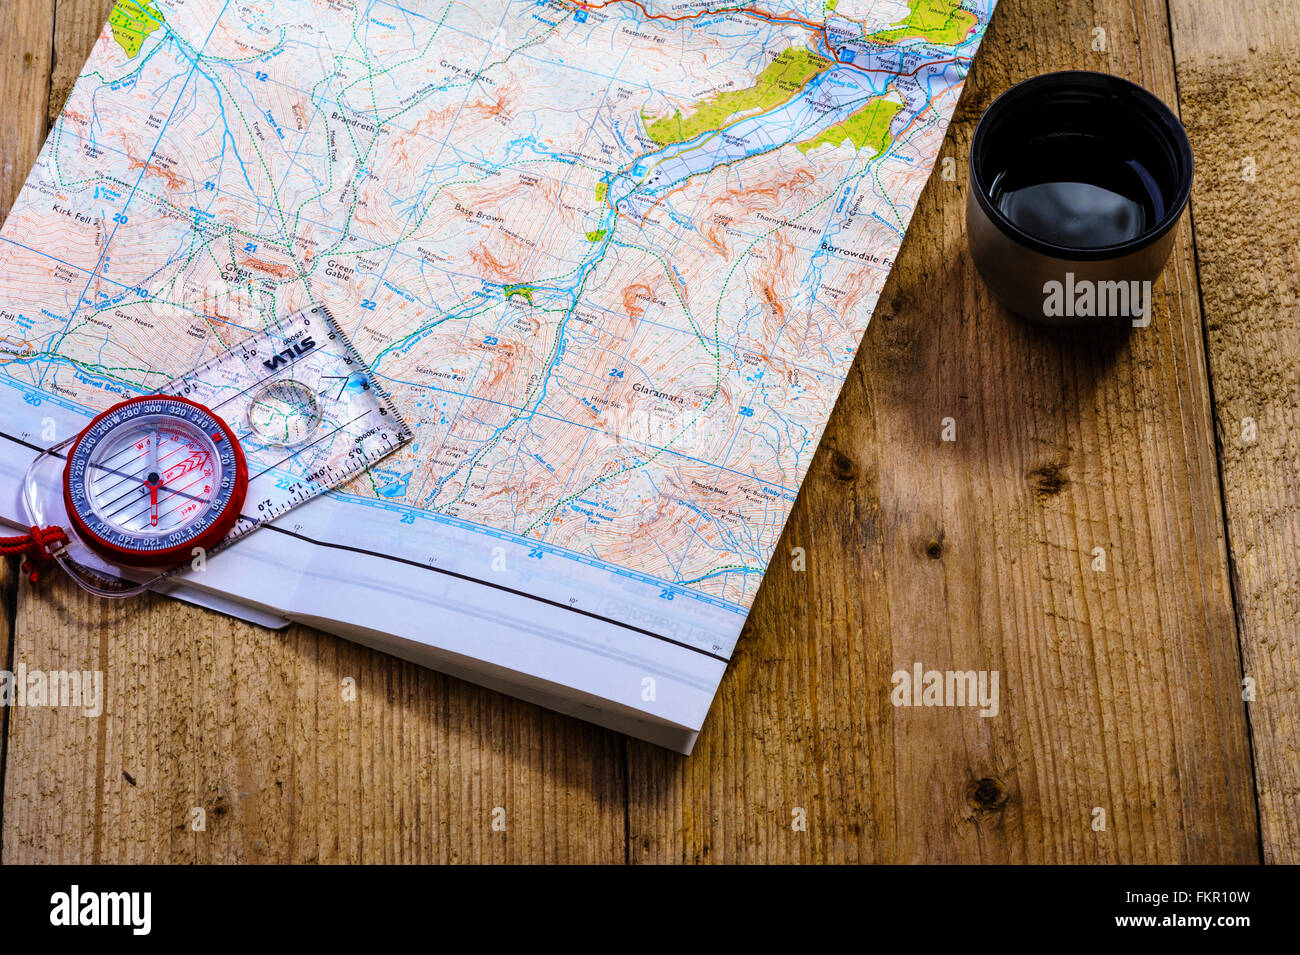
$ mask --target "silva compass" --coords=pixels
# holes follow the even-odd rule
[[[284,316],[236,345],[219,349],[201,364],[149,394],[118,402],[89,421],[79,417],[70,438],[39,451],[25,475],[22,501],[27,521],[21,538],[0,538],[0,553],[23,554],[34,581],[41,566],[54,559],[82,588],[104,597],[126,597],[151,588],[168,590],[173,576],[183,588],[187,577],[203,571],[209,558],[300,505],[363,474],[370,466],[407,444],[413,437],[387,394],[323,305]]]
[[[182,397],[148,396],[126,400],[99,415],[79,436],[67,456],[63,489],[68,518],[83,542],[103,557],[129,567],[168,567],[189,558],[196,548],[209,549],[234,528],[247,492],[248,472],[243,451],[232,429],[208,408]]]

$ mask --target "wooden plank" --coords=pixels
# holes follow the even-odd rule
[[[117,604],[85,596],[65,579],[56,577],[20,594],[16,644],[19,657],[42,669],[98,669],[104,673],[106,706],[98,720],[67,709],[26,709],[13,712],[5,785],[4,862],[182,863],[281,862],[623,861],[624,768],[618,736],[301,627],[278,633],[165,599],[146,596]],[[505,832],[493,830],[494,808],[505,809]],[[355,699],[348,700],[348,679],[355,681]]]
[[[52,125],[65,103],[93,45],[100,35],[107,20],[108,15],[116,0],[58,0],[55,14],[56,42],[51,72],[49,100],[49,123]]]
[[[1255,700],[1248,703],[1264,857],[1269,863],[1300,863],[1300,386],[1300,136],[1295,129],[1300,86],[1293,63],[1300,52],[1300,8],[1296,4],[1251,0],[1219,5],[1177,0],[1171,5],[1175,55],[1185,121],[1197,152],[1198,176],[1192,200],[1222,474],[1245,677],[1252,680]]]
[[[0,127],[0,223],[6,217],[46,137],[54,16],[54,0],[33,0],[25,3],[5,3],[0,11],[0,89],[5,92],[6,120]]]
[[[14,610],[16,603],[17,558],[0,558],[0,671],[11,672],[11,655],[14,636]],[[0,706],[0,858],[3,858],[4,819],[3,786],[8,755],[7,744],[10,706]]]
[[[989,304],[962,251],[960,184],[933,182],[783,544],[809,548],[806,575],[778,562],[696,754],[687,761],[632,743],[632,855],[639,859],[1247,861],[1254,842],[1243,715],[1230,694],[1238,677],[1220,523],[1205,507],[1217,494],[1188,236],[1177,250],[1154,327],[1113,349],[1086,352],[1011,322]],[[53,711],[22,711],[14,721],[4,824],[4,860],[621,859],[623,774],[615,737],[299,628],[279,635],[159,600],[105,606],[53,581],[36,601],[23,592],[17,646],[69,667],[105,661],[110,709],[98,722]],[[1015,78],[1069,63],[1130,75],[1174,101],[1160,4],[1035,5],[1005,0],[955,125],[954,156],[962,153],[980,109]],[[938,668],[999,668],[1003,712],[987,721],[961,710],[892,710],[888,674],[917,660]],[[350,711],[334,701],[343,675],[355,672],[362,693]],[[489,804],[507,806],[507,834],[492,834],[482,817]],[[959,441],[939,444],[939,417],[957,417]],[[1087,569],[1096,544],[1109,545],[1106,574]],[[1109,54],[1088,50],[1095,25],[1109,30]],[[810,832],[790,832],[790,809],[808,809]],[[193,805],[208,809],[204,834],[188,830]],[[1109,809],[1106,832],[1090,830],[1092,805]]]
[[[11,653],[18,574],[18,558],[8,557],[0,560],[0,670],[10,671]],[[7,725],[8,707],[0,707],[0,751],[3,747],[5,734],[3,730]],[[0,805],[0,817],[4,810]],[[1,532],[0,536],[9,536]]]
[[[623,861],[625,854],[625,769],[619,736],[300,627],[274,632],[153,596],[116,604],[92,599],[56,575],[34,592],[24,584],[18,599],[15,655],[33,668],[101,670],[107,687],[104,714],[95,720],[68,709],[22,709],[12,713],[4,793],[3,862],[236,862]],[[88,25],[107,11],[104,0],[59,3],[55,81],[61,101],[98,32]],[[14,125],[44,123],[46,104],[31,100]],[[504,809],[505,831],[493,830],[493,809]],[[345,679],[355,680],[356,699],[344,699]],[[34,151],[14,174],[21,184]],[[13,32],[0,41],[14,50]]]
[[[21,5],[5,3],[0,11],[0,85],[7,106],[5,123],[0,124],[0,223],[6,218],[44,141],[47,131],[46,115],[52,54],[54,0],[41,0]],[[0,669],[11,670],[12,610],[17,577],[16,560],[3,560],[0,564],[4,610],[0,614],[0,644]],[[0,787],[7,761],[7,742],[9,723],[9,707],[0,707]],[[3,848],[4,808],[0,805],[0,852]],[[12,532],[0,529],[0,537]]]
[[[699,745],[688,760],[629,743],[630,855],[637,861],[1088,862],[1247,862],[1258,859],[1256,819],[1190,230],[1185,221],[1149,327],[1127,337],[1058,336],[1016,321],[991,302],[969,260],[964,241],[965,157],[976,120],[998,92],[1028,75],[1075,66],[1129,76],[1172,104],[1177,97],[1164,0],[1002,0],[976,63],[944,153],[958,159],[958,182],[934,178],[926,192]],[[893,708],[891,674],[917,663],[934,670],[998,670],[1001,712],[985,720],[968,708]],[[792,547],[807,548],[807,572],[791,569]],[[941,420],[955,418],[957,441],[941,441]],[[1096,547],[1106,549],[1106,570],[1092,570]],[[806,812],[807,832],[792,827],[797,808]],[[1105,31],[1105,51],[1092,49],[1098,26]]]

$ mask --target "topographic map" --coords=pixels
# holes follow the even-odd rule
[[[533,593],[727,656],[765,570],[936,157],[964,77],[995,0],[763,0],[752,5],[656,0],[424,0],[120,0],[0,236],[0,381],[10,392],[1,423],[18,457],[54,418],[62,430],[123,397],[143,393],[301,306],[327,304],[414,427],[416,442],[332,499],[329,527],[368,527],[419,562],[450,561],[465,578],[486,579],[495,558],[511,592]],[[672,601],[710,609],[684,627]]]

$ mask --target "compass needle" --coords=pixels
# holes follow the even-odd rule
[[[102,496],[125,484],[135,485],[143,481],[143,476],[136,474],[128,474],[109,466],[104,462],[93,462],[90,466],[98,473],[115,475],[121,479],[111,485],[105,486],[97,482],[93,489],[96,494]],[[169,457],[181,449],[177,449],[162,457],[160,461],[164,461]]]
[[[104,557],[127,566],[164,567],[189,557],[193,547],[209,548],[219,543],[237,521],[247,487],[247,469],[239,443],[227,424],[205,407],[182,397],[148,396],[123,402],[93,420],[69,451],[65,473],[65,504],[77,534]]]
[[[177,506],[162,512],[159,518],[163,520],[175,513],[177,509],[196,504],[203,505],[208,502],[206,498],[187,492],[205,479],[201,475],[184,488],[176,488],[163,485],[160,489],[160,500],[165,500],[168,495],[180,499]],[[150,512],[150,508],[145,508],[118,520],[123,524],[129,526],[142,519],[145,514]]]
[[[141,475],[132,475],[117,471],[112,471],[96,463],[92,463],[91,467],[98,471],[105,471],[118,476],[122,479],[107,487],[102,487],[97,484],[92,489],[96,497],[102,502],[101,507],[107,512],[106,517],[114,517],[131,504],[138,496],[140,488],[138,486],[143,479]],[[110,500],[104,500],[110,492],[124,485],[128,485],[128,489]],[[160,459],[164,461],[178,451],[171,451]],[[121,507],[115,507],[118,503],[123,501],[127,503]]]
[[[114,567],[177,572],[188,564],[196,548],[209,554],[329,489],[337,487],[411,439],[411,433],[328,310],[321,306],[299,311],[165,385],[163,393],[127,399],[99,414],[68,446],[62,480],[63,504],[74,537]],[[243,514],[246,497],[257,502]],[[243,440],[253,458],[246,460]]]
[[[145,479],[145,485],[148,491],[150,500],[150,526],[155,528],[158,524],[159,518],[158,508],[159,492],[162,482],[162,478],[159,473],[159,447],[161,439],[161,432],[156,432],[148,438],[147,472]]]

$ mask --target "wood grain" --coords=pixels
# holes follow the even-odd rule
[[[0,141],[0,223],[5,218],[44,142],[48,130],[47,109],[49,95],[54,15],[54,0],[32,0],[24,3],[5,3],[0,9],[0,89],[4,91],[6,116]]]
[[[1198,175],[1193,200],[1208,346],[1245,678],[1252,680],[1255,698],[1249,707],[1264,858],[1271,863],[1300,863],[1300,517],[1300,214],[1300,80],[1293,65],[1300,48],[1300,5],[1259,0],[1210,5],[1179,0],[1171,5],[1174,42],[1184,119],[1197,151]]]
[[[58,578],[18,593],[15,654],[30,666],[103,669],[108,708],[98,721],[56,709],[10,713],[3,828],[3,861],[863,861],[1232,862],[1257,860],[1259,840],[1198,291],[1189,223],[1185,221],[1149,328],[1117,340],[1064,339],[1019,323],[990,302],[964,251],[964,155],[978,114],[1014,80],[1072,65],[1130,76],[1173,104],[1179,99],[1164,0],[1002,0],[944,147],[962,170],[957,182],[931,181],[695,754],[685,759],[298,627],[275,633],[156,597],[115,605],[89,599]],[[59,0],[52,67],[45,33],[44,97],[31,96],[0,132],[5,168],[0,199],[16,191],[110,4],[107,0]],[[969,709],[894,709],[889,675],[918,661],[927,668],[999,671],[1001,712],[985,720]],[[13,30],[0,37],[3,89],[14,89],[14,63],[43,42],[30,17],[53,3],[6,4]],[[1271,680],[1288,680],[1296,647],[1268,642],[1282,608],[1256,620],[1261,661],[1246,666]],[[1246,496],[1241,513],[1280,525],[1297,511],[1275,488],[1273,498]],[[1279,748],[1273,790],[1281,812],[1297,777]],[[1238,579],[1296,568],[1274,549],[1260,569],[1234,564]],[[1265,812],[1265,844],[1294,845],[1294,830]],[[1271,704],[1277,737],[1295,720],[1295,694]],[[1233,546],[1254,526],[1236,533],[1231,472],[1225,463]],[[1216,180],[1202,178],[1196,211],[1215,202]],[[793,546],[807,548],[807,572],[791,569]],[[944,417],[956,419],[957,442],[940,441]],[[491,831],[491,811],[505,808],[507,831]],[[1107,570],[1092,571],[1094,547],[1106,548]],[[356,677],[357,700],[343,700],[343,678]],[[1285,282],[1280,244],[1267,266]],[[805,810],[808,831],[791,829],[793,810]],[[1106,30],[1106,51],[1092,50],[1096,27]],[[1251,709],[1257,746],[1262,724],[1259,701]],[[1095,808],[1106,810],[1105,831],[1092,829]],[[1212,342],[1219,313],[1206,295]],[[193,831],[194,808],[204,809],[204,831]]]
[[[14,616],[16,605],[17,560],[13,558],[0,559],[0,671],[11,672],[11,656],[14,637]],[[4,825],[3,782],[8,759],[8,737],[10,706],[0,706],[0,861],[4,856]]]
[[[298,626],[278,633],[158,597],[114,603],[86,597],[64,578],[56,577],[20,594],[16,649],[30,669],[100,669],[105,675],[107,705],[99,720],[65,708],[25,709],[13,713],[5,787],[4,850],[6,862],[282,862],[623,861],[624,784],[620,737]],[[494,808],[504,808],[505,831],[492,829]],[[347,678],[355,680],[355,700],[347,699]]]
[[[46,114],[49,92],[54,14],[53,0],[23,4],[7,3],[0,10],[0,87],[4,93],[7,118],[0,130],[0,223],[7,216],[45,139],[48,127]],[[3,576],[3,625],[0,655],[0,669],[10,670],[17,574],[17,560],[0,560],[0,572]],[[0,784],[8,761],[7,745],[10,709],[0,706]],[[3,825],[4,809],[0,804],[0,826]],[[0,853],[3,849],[3,832],[0,828]],[[12,533],[7,529],[0,529],[0,536]]]
[[[55,40],[49,87],[49,102],[48,121],[51,126],[63,108],[95,42],[101,34],[110,11],[116,0],[57,0],[55,11]]]
[[[1164,0],[1106,0],[1091,4],[1002,0],[976,62],[944,152],[959,159],[959,181],[931,180],[778,552],[805,546],[810,570],[797,574],[786,559],[774,563],[696,751],[687,761],[630,742],[631,857],[643,861],[1085,862],[1245,862],[1257,859],[1256,826],[1190,231],[1184,222],[1151,327],[1114,340],[1053,335],[1016,321],[991,302],[968,260],[963,231],[965,156],[976,119],[996,95],[1020,78],[1075,66],[1125,75],[1177,103]],[[894,709],[890,675],[919,661],[929,670],[999,670],[1002,712],[985,720],[969,709]],[[956,419],[957,442],[941,442],[941,419]],[[1107,570],[1091,570],[1095,547],[1106,548]],[[792,830],[794,808],[806,810],[808,831]],[[1106,52],[1091,49],[1097,26],[1106,30]],[[1092,830],[1095,808],[1106,811],[1106,831]]]

